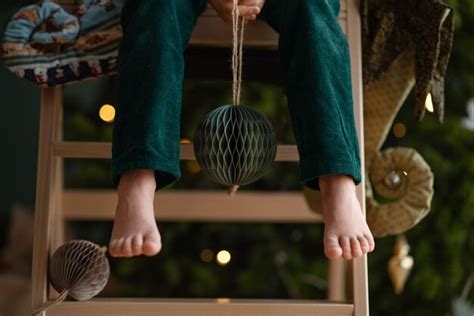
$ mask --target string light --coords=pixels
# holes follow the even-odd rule
[[[216,301],[217,299],[217,303],[222,304],[226,304],[230,302],[230,298],[217,298]]]
[[[463,117],[461,123],[462,121],[462,125],[467,129],[471,131],[474,131],[474,98],[473,98],[469,100],[466,107],[468,115],[467,117]]]
[[[201,251],[200,256],[201,260],[207,263],[212,261],[214,257],[214,253],[209,249],[205,249]]]
[[[186,162],[187,168],[187,169],[190,173],[194,174],[198,173],[201,169],[198,163],[194,160],[190,160]]]
[[[110,123],[114,121],[115,115],[115,109],[112,105],[108,104],[105,104],[100,108],[99,113],[99,117],[104,121]]]
[[[223,266],[227,265],[230,261],[231,259],[231,255],[228,251],[224,250],[220,250],[222,251],[219,251],[216,257],[217,263],[222,266]]]
[[[404,124],[402,123],[395,123],[393,127],[393,134],[398,138],[404,137],[406,133],[406,128]]]
[[[426,98],[425,103],[425,108],[428,110],[426,111],[432,112],[434,111],[433,106],[432,96],[431,93],[429,93]]]

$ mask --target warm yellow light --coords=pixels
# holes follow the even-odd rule
[[[228,264],[229,263],[231,259],[231,255],[228,251],[224,250],[220,250],[222,251],[219,251],[216,258],[218,263],[218,264],[223,266]]]
[[[195,174],[199,172],[201,170],[199,164],[194,160],[190,160],[186,162],[187,166],[187,169],[190,173]]]
[[[230,299],[228,298],[217,298],[217,303],[222,304],[226,304],[230,302]]]
[[[210,250],[209,249],[205,249],[201,251],[200,256],[201,260],[205,262],[210,262],[212,261],[214,257],[214,253]]]
[[[406,128],[404,124],[402,123],[395,123],[393,127],[393,134],[398,138],[404,137],[406,133]]]
[[[187,138],[182,138],[180,141],[181,144],[190,144],[192,143],[191,140],[190,140]]]
[[[425,104],[425,108],[428,110],[426,111],[433,112],[433,104],[432,97],[431,93],[429,93],[426,98]]]
[[[404,170],[403,169],[403,174],[406,176],[409,174]]]
[[[104,121],[109,123],[114,121],[115,115],[115,109],[112,105],[108,104],[106,104],[102,106],[99,111],[99,117]]]

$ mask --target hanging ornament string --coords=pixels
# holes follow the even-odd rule
[[[241,86],[242,76],[242,64],[243,46],[244,28],[245,22],[243,17],[239,19],[238,0],[233,0],[232,20],[233,28],[233,43],[232,60],[233,82],[233,105],[239,105],[240,103]]]
[[[234,196],[240,186],[249,184],[261,178],[267,169],[275,160],[277,149],[277,144],[275,132],[271,123],[264,114],[248,106],[241,104],[241,86],[243,74],[243,62],[244,28],[247,22],[246,18],[239,16],[239,0],[232,0],[231,16],[232,22],[232,76],[232,90],[233,96],[232,104],[223,105],[211,111],[199,124],[194,136],[193,147],[196,159],[203,172],[214,182],[228,186],[228,192],[230,196]]]
[[[232,60],[233,82],[233,105],[239,105],[240,103],[241,86],[242,78],[242,65],[243,45],[244,29],[245,21],[243,17],[239,20],[238,0],[233,0],[232,20],[233,30],[233,41]],[[240,186],[236,184],[232,184],[229,188],[228,193],[232,198],[235,194]]]
[[[67,297],[69,293],[69,291],[68,289],[64,289],[59,295],[56,299],[50,302],[47,302],[42,306],[32,312],[32,316],[34,316],[46,311],[50,308],[59,304],[63,302]]]

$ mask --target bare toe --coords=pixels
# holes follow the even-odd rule
[[[110,241],[108,249],[111,256],[116,256],[117,246],[118,240],[114,238]]]
[[[369,246],[367,239],[363,236],[358,236],[357,238],[359,241],[360,246],[363,253],[367,253],[368,252],[370,247]]]
[[[148,256],[153,256],[157,254],[161,249],[161,241],[158,235],[152,234],[153,235],[149,235],[145,236],[143,243],[142,250],[143,254],[147,255]]]
[[[131,247],[132,254],[133,256],[137,256],[141,254],[142,253],[143,237],[140,235],[135,235],[132,240]]]
[[[125,257],[131,257],[132,255],[132,251],[131,247],[132,239],[134,237],[127,237],[123,239],[125,240],[124,241],[121,248],[121,255]]]
[[[116,257],[120,257],[123,255],[122,252],[122,247],[125,240],[125,238],[124,237],[120,237],[120,238],[113,239],[115,240],[115,244],[113,248],[111,248],[109,252],[110,252],[112,256]]]
[[[361,247],[357,238],[353,237],[349,239],[351,240],[350,241],[352,250],[352,254],[353,258],[355,258],[359,257],[363,255],[363,253],[361,249]]]
[[[348,260],[352,258],[352,255],[350,242],[348,237],[340,237],[340,244],[342,248],[343,253],[342,255],[344,259]]]
[[[337,236],[333,236],[335,237],[331,237],[327,238],[324,244],[325,255],[330,259],[336,259],[340,258],[342,254],[342,250],[337,239]]]
[[[364,236],[368,243],[369,247],[369,252],[372,252],[375,248],[375,243],[372,235],[370,234],[364,234]]]

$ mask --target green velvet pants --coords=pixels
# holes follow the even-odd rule
[[[207,0],[126,0],[122,13],[123,36],[119,48],[117,79],[118,83],[117,108],[113,134],[112,181],[117,186],[122,173],[135,169],[154,169],[157,181],[157,190],[171,185],[180,178],[180,119],[184,60],[183,53],[187,45],[198,17],[206,8]],[[267,0],[259,17],[264,20],[279,33],[279,49],[284,72],[285,89],[293,128],[299,155],[300,183],[319,191],[318,177],[327,174],[346,174],[352,176],[356,185],[361,182],[359,147],[354,118],[348,41],[338,22],[340,0]]]

